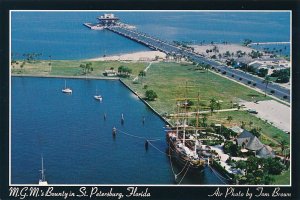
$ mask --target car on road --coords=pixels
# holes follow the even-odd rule
[[[246,110],[250,113],[254,114],[258,114],[258,112],[256,110],[252,109],[251,109]]]

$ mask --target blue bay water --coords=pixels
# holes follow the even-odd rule
[[[174,184],[174,178],[170,165],[170,159],[163,153],[167,148],[164,129],[165,123],[118,81],[90,80],[67,79],[67,85],[73,89],[73,95],[62,94],[61,90],[64,86],[64,79],[50,78],[30,78],[12,77],[12,130],[11,136],[12,184],[38,184],[41,165],[41,155],[43,155],[47,181],[51,184]],[[182,184],[223,184],[220,180],[207,168],[204,173],[194,176],[188,176],[183,180]],[[112,129],[115,125],[117,129],[127,133],[146,138],[161,138],[161,140],[152,142],[159,151],[151,146],[145,151],[144,144],[145,140],[128,136],[119,132],[114,140],[112,136]],[[103,102],[101,103],[93,99],[97,89],[103,97]],[[122,126],[120,121],[123,112],[126,122]],[[146,117],[145,124],[142,124],[142,117]],[[178,167],[174,169],[177,173],[182,169]],[[104,113],[107,113],[107,119],[104,121]]]
[[[263,51],[267,49],[269,51],[273,51],[275,55],[276,54],[282,56],[290,56],[290,45],[288,44],[267,44],[259,45],[253,44],[255,45],[250,45],[252,46],[250,47],[258,50]]]
[[[234,43],[241,43],[245,38],[249,38],[256,42],[285,42],[290,41],[290,12],[114,12],[123,22],[134,25],[140,30],[168,41],[187,41],[195,43],[205,42],[210,43],[211,41],[218,42],[228,41]],[[82,59],[98,57],[100,56],[134,52],[144,50],[148,48],[108,31],[93,31],[81,25],[85,22],[97,22],[96,17],[106,12],[12,12],[12,48],[15,58],[23,58],[22,54],[31,52],[42,53],[42,58],[47,59],[50,54],[53,59]]]

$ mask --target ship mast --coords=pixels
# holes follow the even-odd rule
[[[194,152],[196,155],[197,151],[197,147],[196,149],[197,145],[197,141],[198,143],[197,137],[198,139],[197,134],[197,128],[196,131],[196,136],[194,148]]]
[[[179,121],[178,117],[179,113],[179,108],[180,104],[181,103],[177,102],[177,112],[176,119],[177,117],[176,122],[176,138],[178,138],[178,134],[179,130],[178,131],[179,127]]]
[[[187,103],[188,105],[187,98],[187,81],[186,83],[185,98],[184,106],[185,108],[185,114],[183,126],[183,145],[185,145],[185,135],[186,131],[187,117]]]
[[[42,169],[40,170],[41,172],[41,181],[44,182],[45,182],[45,176],[44,171],[45,171],[43,163],[43,156],[41,156],[42,162]]]
[[[198,91],[197,100],[197,108],[196,117],[196,121],[195,136],[196,136],[194,148],[194,152],[196,155],[197,151],[197,148],[196,148],[198,141],[198,136],[199,120],[199,113],[200,115],[199,111],[200,113],[199,109],[200,105],[199,93]]]
[[[200,103],[198,102],[200,102],[199,97],[199,93],[198,91],[197,103],[197,107],[196,120],[196,131],[198,129],[199,125],[199,107]]]

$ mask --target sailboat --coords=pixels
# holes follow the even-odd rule
[[[48,183],[45,178],[45,172],[44,174],[45,171],[43,163],[43,156],[41,156],[42,162],[42,169],[40,170],[41,174],[41,178],[39,180],[39,185],[42,186],[47,186],[48,184]]]
[[[96,95],[93,97],[97,100],[102,101],[102,96],[97,94],[99,93],[98,92],[96,88]]]
[[[66,86],[66,79],[65,82],[65,86],[63,90],[62,88],[62,92],[65,93],[71,94],[72,93],[72,89]]]

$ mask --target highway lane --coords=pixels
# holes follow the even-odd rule
[[[107,29],[144,45],[145,45],[154,50],[158,50],[166,53],[170,55],[185,57],[192,61],[196,62],[200,64],[209,64],[213,70],[215,70],[220,73],[229,78],[240,82],[246,85],[250,85],[251,87],[261,89],[259,90],[265,91],[266,85],[261,78],[255,76],[236,69],[231,68],[225,65],[223,65],[215,61],[204,57],[196,53],[195,53],[188,49],[174,45],[166,41],[161,40],[152,36],[134,30],[118,27],[108,27]],[[280,99],[290,102],[290,89],[285,88],[275,83],[269,83],[267,87],[267,93],[269,94],[273,93],[272,95]]]

